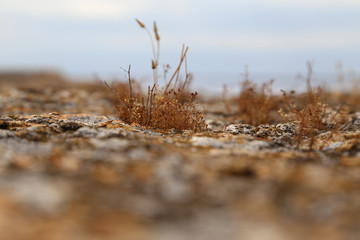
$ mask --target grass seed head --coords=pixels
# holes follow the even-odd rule
[[[157,25],[155,21],[154,22],[154,31],[155,37],[157,41],[160,41],[160,34],[159,36]]]
[[[157,67],[157,62],[155,60],[151,60],[152,64],[152,69],[156,69]]]
[[[138,23],[141,28],[146,28],[145,25],[146,24],[143,24],[140,20],[136,19],[135,19],[137,23]]]

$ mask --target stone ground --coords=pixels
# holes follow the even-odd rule
[[[308,149],[306,142],[298,146],[294,143],[295,125],[291,123],[255,127],[241,123],[223,114],[221,103],[205,103],[205,116],[210,130],[201,133],[164,131],[126,124],[115,118],[111,92],[97,84],[71,83],[60,80],[54,81],[28,81],[0,81],[0,239],[72,240],[115,239],[137,240],[228,239],[360,239],[360,118],[355,117],[336,133],[324,132],[319,134],[312,151]]]

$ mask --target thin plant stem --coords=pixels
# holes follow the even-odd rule
[[[166,87],[164,92],[167,92],[172,82],[178,71],[179,71],[184,60],[186,55],[189,48],[190,47],[186,47],[186,48],[180,60],[179,64],[177,68],[170,79]]]

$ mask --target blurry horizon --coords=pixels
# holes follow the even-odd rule
[[[194,86],[204,86],[219,89],[224,83],[231,87],[241,80],[241,75],[244,71],[244,65],[248,65],[252,80],[260,83],[274,77],[279,85],[294,84],[296,74],[306,74],[306,60],[314,61],[314,70],[322,82],[325,76],[336,77],[336,64],[342,61],[344,73],[360,71],[360,33],[357,26],[360,21],[360,2],[352,0],[337,1],[333,0],[305,0],[301,1],[267,0],[239,1],[232,0],[214,1],[171,1],[157,0],[153,1],[139,0],[130,1],[112,0],[67,0],[52,2],[44,0],[16,0],[10,1],[0,0],[0,26],[3,32],[0,42],[0,70],[31,70],[54,69],[73,77],[92,77],[94,73],[108,78],[112,76],[121,78],[124,74],[120,67],[126,68],[131,63],[132,73],[136,77],[151,76],[150,62],[152,55],[150,43],[146,32],[137,25],[134,18],[139,18],[151,31],[153,20],[157,22],[161,38],[160,62],[170,64],[174,69],[177,64],[183,42],[189,46],[188,61],[189,70],[194,73],[195,81]]]

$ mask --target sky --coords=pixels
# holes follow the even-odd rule
[[[233,84],[240,80],[245,64],[249,66],[250,76],[264,80],[268,78],[279,78],[282,83],[291,76],[295,77],[299,73],[306,73],[306,61],[313,61],[314,71],[323,77],[336,74],[335,65],[342,61],[344,71],[360,72],[360,0],[251,0],[180,0],[63,0],[59,1],[39,0],[0,0],[0,28],[2,32],[0,39],[0,69],[56,69],[70,76],[91,76],[95,73],[106,77],[123,75],[121,67],[126,68],[131,63],[133,75],[140,77],[151,76],[151,64],[152,52],[150,42],[145,31],[136,24],[135,18],[139,19],[151,30],[154,19],[157,23],[161,39],[160,63],[169,63],[174,69],[179,60],[182,43],[189,45],[188,60],[188,68],[194,75],[199,85],[213,85],[218,87],[225,83]]]

